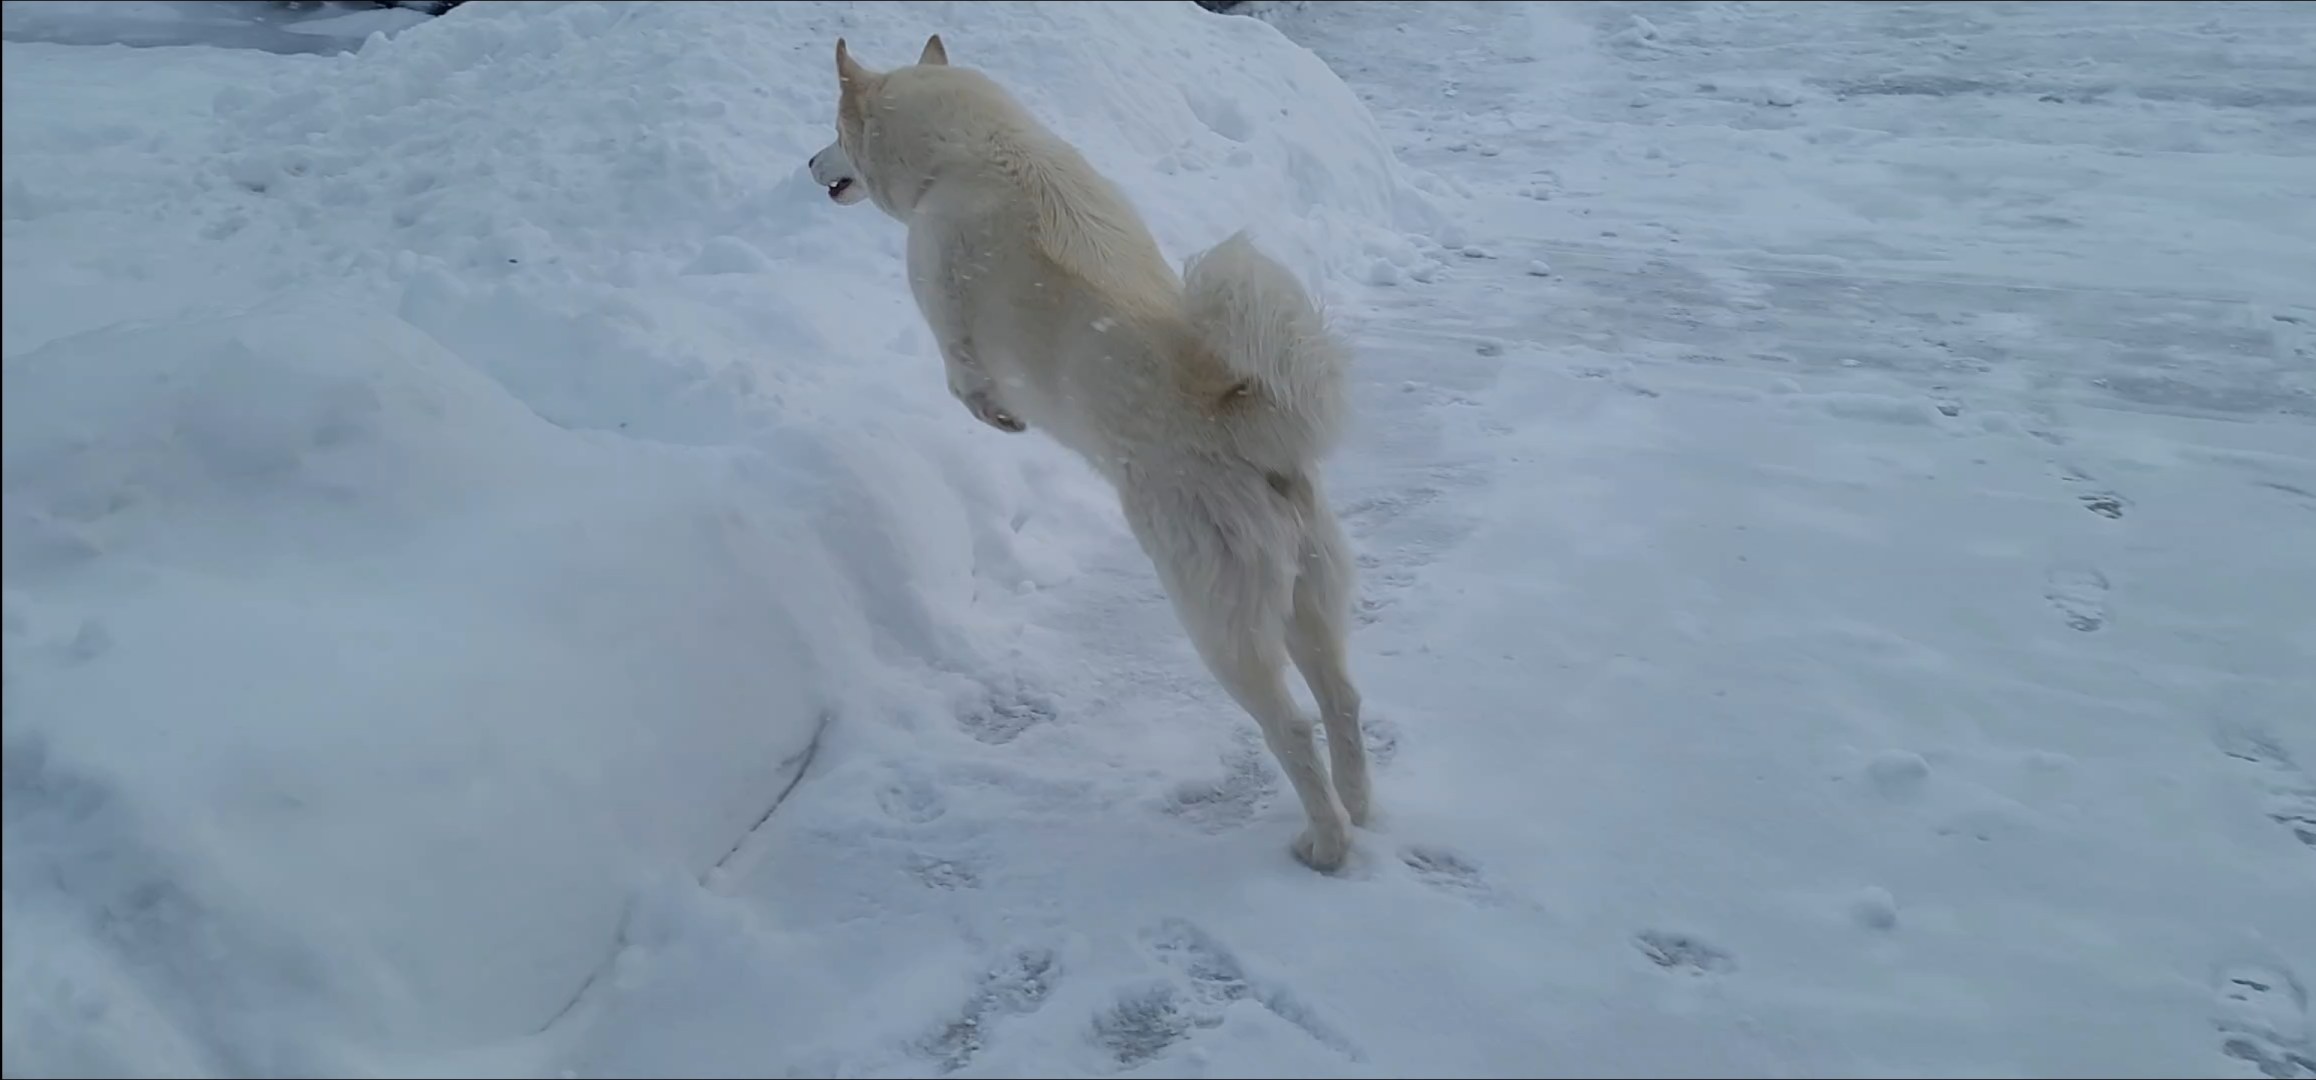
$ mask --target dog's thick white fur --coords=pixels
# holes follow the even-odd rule
[[[1349,675],[1344,644],[1354,565],[1317,473],[1346,413],[1346,354],[1295,277],[1239,233],[1190,260],[1179,277],[1124,194],[989,77],[951,64],[936,34],[913,66],[871,71],[836,43],[839,139],[809,162],[812,174],[840,204],[867,198],[907,227],[907,268],[914,296],[944,359],[950,389],[976,418],[1004,432],[1037,428],[1084,457],[1117,489],[1125,516],[1208,669],[1254,719],[1301,800],[1309,825],[1291,846],[1296,858],[1322,872],[1339,868],[1350,850],[1350,829],[1370,815],[1370,784],[1360,729],[1361,699]],[[1332,768],[1320,764],[1311,723],[1292,699],[1284,674],[1289,662],[1299,669],[1321,710]]]

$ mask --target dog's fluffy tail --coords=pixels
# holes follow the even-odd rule
[[[1332,449],[1347,413],[1347,353],[1326,325],[1322,312],[1290,270],[1258,249],[1243,230],[1193,258],[1185,266],[1185,311],[1203,341],[1243,383],[1244,404],[1231,411],[1243,453],[1271,468],[1295,474]]]

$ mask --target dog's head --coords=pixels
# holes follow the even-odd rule
[[[810,158],[809,168],[814,181],[824,187],[832,200],[844,206],[874,197],[879,207],[898,217],[909,208],[894,201],[889,181],[874,164],[882,160],[875,151],[880,100],[895,72],[881,72],[865,67],[850,55],[845,39],[836,41],[835,56],[840,93],[837,120],[837,139]],[[938,34],[928,37],[916,66],[948,66],[947,52]],[[884,102],[880,108],[889,110],[892,104]]]

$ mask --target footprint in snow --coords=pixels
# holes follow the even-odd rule
[[[1441,891],[1475,897],[1486,892],[1488,886],[1477,864],[1450,848],[1427,844],[1413,844],[1402,849],[1399,854],[1400,861],[1410,869],[1419,881]]]
[[[2086,567],[2056,567],[2047,572],[2045,597],[2060,613],[2069,627],[2080,632],[2093,632],[2101,629],[2108,620],[2107,595],[2109,588],[2108,579],[2097,569]]]
[[[1058,714],[1057,706],[1049,695],[1016,679],[1008,685],[990,685],[984,698],[958,716],[959,724],[975,739],[986,744],[1001,745],[1011,742],[1031,727],[1054,720]]]
[[[1041,1007],[1048,998],[1060,972],[1055,952],[1043,947],[1028,947],[1014,951],[983,974],[972,997],[942,1029],[920,1041],[916,1048],[920,1054],[933,1060],[940,1073],[954,1072],[970,1064],[983,1048],[991,1022],[1008,1017],[1028,1015]]]
[[[1354,616],[1361,626],[1371,625],[1381,620],[1386,612],[1398,602],[1399,596],[1417,584],[1418,576],[1413,570],[1388,564],[1383,560],[1370,555],[1361,555],[1360,562],[1362,579],[1366,585],[1355,605]],[[1415,561],[1410,558],[1395,561]]]
[[[1266,766],[1262,751],[1246,736],[1225,762],[1225,773],[1218,779],[1183,782],[1170,792],[1164,805],[1166,812],[1206,832],[1220,832],[1246,825],[1270,802],[1276,791],[1277,779]]]
[[[2109,489],[2099,488],[2077,496],[2077,502],[2091,512],[2110,519],[2121,519],[2132,505],[2131,501],[2120,493]],[[2097,484],[2096,480],[2088,471],[2070,464],[2062,464],[2059,471],[2062,479],[2069,484]]]
[[[2263,791],[2266,814],[2270,819],[2286,829],[2303,845],[2316,851],[2316,779],[2312,779],[2277,741],[2258,729],[2230,726],[2222,729],[2217,735],[2220,748],[2229,756],[2254,768]]]
[[[1347,502],[1339,512],[1339,516],[1352,535],[1363,539],[1374,529],[1386,525],[1421,509],[1438,499],[1444,492],[1439,486],[1417,486],[1403,490],[1377,493]]]
[[[939,791],[921,778],[910,778],[894,781],[878,791],[876,798],[879,807],[888,817],[905,824],[925,824],[941,817],[946,813],[945,803]]]
[[[1697,977],[1734,971],[1737,965],[1729,953],[1695,936],[1664,930],[1647,930],[1635,935],[1635,943],[1650,962],[1667,971]]]
[[[2263,1076],[2283,1080],[2290,1078],[2316,1078],[2316,1048],[2310,1045],[2306,990],[2290,970],[2258,962],[2226,965],[2214,975],[2216,1005],[2214,1023],[2221,1036],[2221,1051],[2224,1056],[2248,1063]]]
[[[1181,993],[1169,985],[1152,985],[1125,991],[1110,1007],[1097,1014],[1092,1023],[1092,1040],[1109,1054],[1118,1066],[1130,1069],[1147,1062],[1188,1037],[1195,1027],[1219,1024],[1219,1017],[1194,1017]]]
[[[1544,918],[1550,914],[1544,905],[1533,898],[1503,889],[1489,877],[1478,861],[1448,846],[1428,843],[1411,843],[1399,849],[1398,858],[1418,882],[1443,896],[1481,908],[1507,911]]]
[[[1144,947],[1157,961],[1188,978],[1194,999],[1208,1005],[1220,1005],[1246,998],[1251,991],[1243,970],[1234,954],[1196,924],[1182,918],[1167,918],[1147,929],[1140,935]]]
[[[979,874],[973,866],[965,862],[920,853],[910,856],[907,869],[912,878],[928,888],[947,891],[977,888],[980,883]]]
[[[1363,1056],[1354,1043],[1322,1019],[1290,988],[1270,980],[1250,976],[1234,952],[1196,924],[1183,918],[1166,918],[1145,929],[1139,937],[1145,950],[1160,965],[1172,971],[1182,985],[1140,990],[1121,999],[1120,1006],[1105,1014],[1107,1031],[1116,1039],[1112,1049],[1148,1056],[1187,1035],[1192,1028],[1219,1025],[1223,1011],[1239,1001],[1251,1001],[1323,1045],[1354,1061]],[[1105,1021],[1097,1021],[1097,1030],[1105,1030]],[[1117,1054],[1124,1064],[1128,1053]]]
[[[2121,519],[2130,504],[2122,495],[2109,491],[2101,491],[2079,496],[2079,501],[2085,508],[2098,515],[2111,519]]]

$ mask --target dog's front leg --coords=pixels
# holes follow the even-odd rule
[[[1001,431],[1018,434],[1027,427],[1001,400],[997,384],[976,357],[967,323],[968,299],[965,294],[966,284],[955,274],[954,247],[931,228],[911,228],[909,240],[909,262],[912,291],[942,355],[951,392],[977,420]]]

